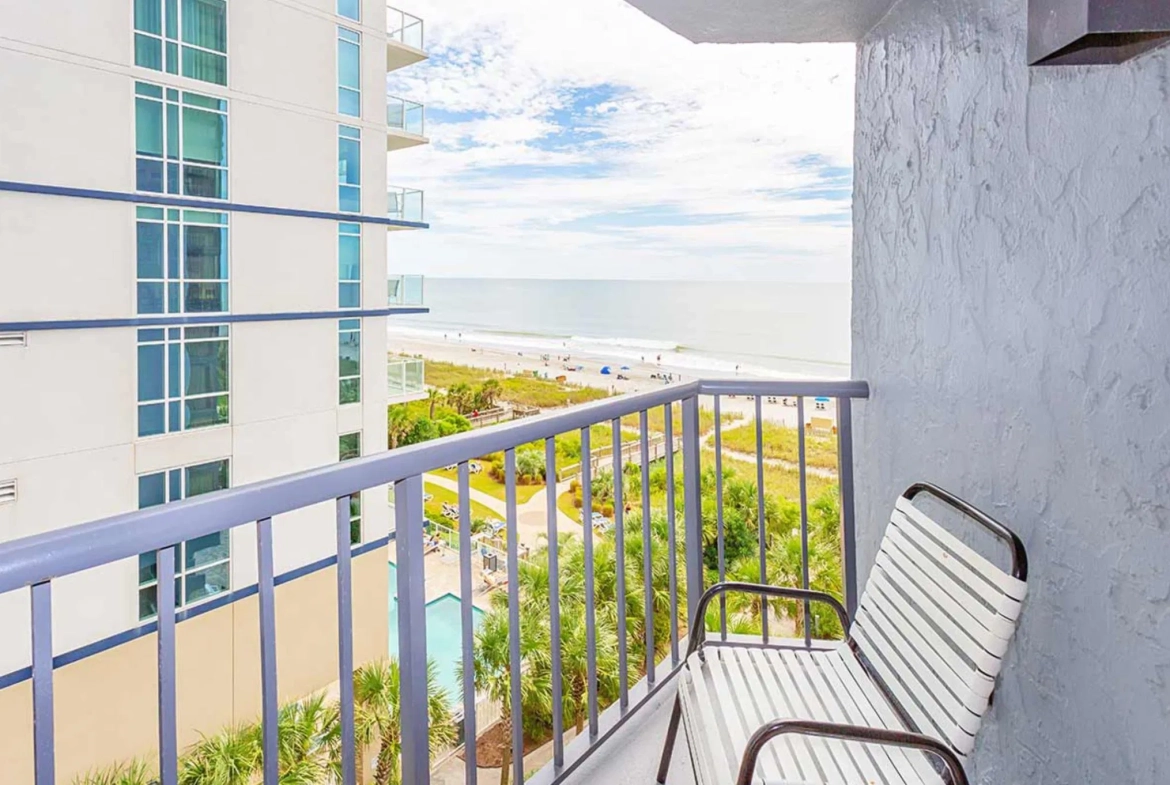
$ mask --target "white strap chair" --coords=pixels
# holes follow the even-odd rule
[[[814,783],[968,784],[962,761],[970,754],[1026,594],[1027,556],[1021,540],[1005,526],[938,486],[918,482],[898,498],[852,625],[840,601],[822,592],[742,583],[723,583],[708,588],[699,601],[658,776],[664,784],[680,721],[685,731],[696,778],[700,785],[810,785]],[[711,599],[731,591],[828,603],[848,631],[845,642],[819,642],[815,649],[803,645],[706,641],[703,621]],[[923,492],[958,510],[1007,543],[1013,558],[1009,575],[935,523],[911,501]]]

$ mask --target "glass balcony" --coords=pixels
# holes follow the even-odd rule
[[[425,125],[424,108],[422,104],[393,96],[387,96],[387,150],[391,151],[423,144],[428,142],[424,135]]]
[[[425,362],[420,359],[390,359],[387,365],[388,392],[391,403],[398,399],[413,399],[425,394]]]
[[[420,306],[424,304],[424,275],[391,275],[388,281],[388,306]]]
[[[424,24],[422,19],[395,8],[387,6],[387,71],[392,71],[420,61],[427,57],[424,48]]]
[[[422,190],[391,187],[388,191],[388,217],[393,220],[416,223],[421,223],[424,219],[424,198]]]

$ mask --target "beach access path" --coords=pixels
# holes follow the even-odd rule
[[[525,503],[517,506],[517,527],[519,542],[536,549],[547,533],[546,495],[548,490],[547,486],[537,492]],[[469,498],[487,507],[497,514],[501,520],[506,520],[506,506],[505,502],[487,493],[474,488],[469,488]],[[583,533],[582,526],[558,509],[558,531],[572,533],[582,537]],[[433,474],[426,474],[423,481],[458,493],[459,489],[458,482],[449,478]],[[556,485],[555,492],[558,496],[569,489],[569,481]]]

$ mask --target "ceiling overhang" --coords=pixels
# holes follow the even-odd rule
[[[877,23],[896,0],[719,0],[628,0],[630,4],[689,40],[699,43],[764,43],[857,42]]]

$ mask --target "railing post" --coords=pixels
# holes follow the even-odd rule
[[[401,781],[415,785],[429,785],[427,665],[425,611],[422,475],[414,475],[395,483],[395,512],[396,520],[399,664],[400,674]]]
[[[699,403],[697,395],[682,400],[683,479],[686,591],[688,625],[694,624],[699,599],[703,591],[703,547],[699,452],[701,436],[699,432]]]
[[[837,401],[838,439],[838,474],[840,486],[840,507],[845,604],[851,620],[858,606],[855,515],[851,409],[851,398],[841,396]]]

